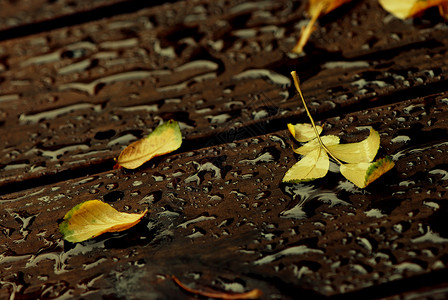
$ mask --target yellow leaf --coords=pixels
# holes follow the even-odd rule
[[[439,7],[440,14],[447,20],[447,12],[448,4],[447,0],[399,0],[379,0],[379,2],[385,10],[397,17],[403,19],[413,17],[421,13],[427,9],[435,6]]]
[[[307,142],[317,137],[314,129],[312,125],[310,124],[305,123],[299,124],[294,124],[289,123],[287,125],[290,132],[293,136],[298,142]],[[322,127],[317,125],[316,128],[317,130],[319,135],[320,135],[323,129]]]
[[[60,231],[66,241],[73,242],[73,243],[87,240],[95,237],[107,232],[116,232],[123,231],[132,227],[137,224],[146,213],[147,210],[139,214],[132,214],[119,212],[109,205],[108,204],[98,200],[90,200],[77,205],[70,210],[64,217],[64,221],[59,226]]]
[[[319,17],[328,13],[345,3],[352,1],[350,0],[310,0],[308,4],[308,12],[311,17],[311,19],[306,27],[302,28],[301,36],[299,40],[295,46],[292,50],[293,53],[301,54],[305,45],[309,38],[309,37],[314,29],[314,25]]]
[[[380,159],[373,163],[372,163],[371,167],[367,170],[366,176],[366,180],[365,184],[366,186],[393,168],[395,164],[394,163],[390,157],[387,157]]]
[[[317,138],[296,149],[294,149],[294,152],[298,154],[305,155],[312,151],[313,150],[319,147],[321,147],[319,142]],[[323,144],[327,147],[338,144],[340,139],[336,136],[332,135],[326,135],[321,137],[321,140]]]
[[[311,126],[314,130],[316,138],[294,151],[305,156],[301,160],[289,169],[282,180],[284,182],[299,182],[312,180],[318,178],[324,177],[328,171],[329,165],[329,154],[340,166],[340,172],[349,180],[362,189],[393,167],[395,163],[388,157],[384,158],[373,163],[370,163],[375,157],[380,145],[380,137],[378,132],[371,128],[369,136],[363,142],[340,145],[338,136],[326,136],[320,137],[320,131],[316,126],[307,106],[300,87],[299,79],[296,72],[292,70],[291,74],[295,85],[311,123]],[[300,129],[291,124],[287,124],[290,131],[295,138]],[[297,124],[301,127],[305,128],[306,136],[305,140],[311,139],[311,134],[309,128],[306,124]],[[349,162],[349,164],[344,164],[341,160]]]
[[[340,167],[340,171],[342,175],[357,186],[361,188],[363,188],[366,186],[365,181],[367,171],[370,167],[372,163],[366,162],[361,162],[363,163],[351,164],[341,164]]]
[[[388,157],[370,163],[368,162],[364,162],[353,164],[341,164],[340,169],[341,174],[350,181],[360,188],[364,188],[372,182],[381,176],[388,171],[393,168],[394,162]]]
[[[169,153],[178,149],[181,145],[182,141],[182,137],[178,123],[178,122],[171,120],[159,126],[151,133],[147,137],[132,143],[121,152],[117,160],[117,166],[129,169],[134,169],[140,166],[154,157]]]
[[[446,20],[448,20],[448,1],[446,1],[442,3],[439,6],[439,12],[442,17]]]
[[[323,177],[327,174],[329,167],[329,159],[327,154],[323,148],[317,147],[306,155],[299,161],[288,170],[285,175],[282,181],[285,182],[297,183],[299,182],[308,181]]]
[[[352,143],[332,145],[328,145],[328,149],[331,153],[335,157],[340,160],[350,163],[371,162],[376,155],[380,145],[380,136],[378,132],[374,129],[370,129],[370,133],[368,137],[364,140],[360,142],[356,143]]]

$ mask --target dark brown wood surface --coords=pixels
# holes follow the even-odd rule
[[[191,297],[172,282],[171,274],[198,290],[245,291],[256,288],[263,291],[262,299],[325,298],[445,298],[448,294],[447,168],[448,92],[448,26],[432,9],[419,19],[400,21],[381,9],[377,1],[354,1],[322,19],[301,57],[288,53],[298,39],[305,3],[293,1],[199,1],[147,4],[130,3],[126,10],[117,11],[121,1],[96,1],[90,8],[83,0],[74,8],[64,1],[25,7],[21,1],[8,2],[8,17],[17,21],[1,27],[0,36],[0,299],[94,298],[137,299],[170,299]],[[325,133],[340,135],[345,142],[359,141],[367,135],[366,126],[373,126],[381,135],[380,156],[392,155],[397,167],[364,190],[358,189],[339,174],[334,164],[326,178],[303,184],[281,184],[282,175],[297,161],[286,123],[309,122],[295,94],[289,72],[296,69],[301,79],[303,91],[315,119],[324,124]],[[138,226],[121,233],[109,234],[76,245],[63,241],[57,226],[69,208],[91,199],[101,199],[121,211],[137,212],[149,208],[150,212]],[[127,144],[150,133],[158,124],[171,118],[180,122],[184,139],[182,147],[174,153],[157,158],[134,171],[113,170],[114,159]],[[80,17],[79,21],[63,21],[66,14]],[[43,10],[50,11],[45,18],[40,15]]]

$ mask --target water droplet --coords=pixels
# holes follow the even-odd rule
[[[251,79],[266,78],[273,83],[282,87],[289,87],[291,84],[291,80],[287,77],[283,75],[279,74],[267,69],[250,69],[252,70],[247,70],[240,73],[232,77],[233,81],[234,80],[240,81],[239,80]]]
[[[134,187],[139,186],[143,184],[143,181],[134,181],[132,184]]]
[[[116,134],[115,130],[111,129],[109,130],[103,131],[99,131],[95,134],[94,138],[98,140],[107,140],[111,138]]]
[[[254,165],[260,163],[267,163],[275,161],[275,156],[278,156],[270,152],[263,152],[259,154],[258,154],[256,158],[252,159],[245,159],[238,162],[241,164],[250,164]]]
[[[63,107],[36,113],[22,114],[18,117],[21,124],[35,124],[43,120],[50,120],[71,113],[82,110],[89,109],[99,113],[103,109],[101,104],[81,103],[70,105]]]
[[[213,216],[207,216],[207,214],[205,214],[193,219],[187,221],[178,225],[177,227],[183,228],[185,229],[191,224],[193,224],[206,221],[213,220],[217,218]]]
[[[156,203],[161,200],[162,196],[162,192],[160,191],[154,191],[144,196],[139,202],[139,204],[145,204],[152,205]]]
[[[118,188],[119,184],[117,183],[110,183],[105,186],[107,190],[112,190]]]
[[[120,191],[113,191],[104,195],[103,198],[104,201],[107,202],[111,203],[116,202],[123,199],[124,197],[124,192]]]

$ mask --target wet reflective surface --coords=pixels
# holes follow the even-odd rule
[[[190,273],[200,274],[218,284],[220,276],[263,289],[268,295],[283,294],[276,286],[243,274],[263,274],[264,278],[285,278],[294,286],[328,295],[338,294],[426,273],[445,268],[448,240],[441,216],[445,215],[446,171],[428,166],[426,155],[433,155],[435,162],[445,158],[447,142],[430,145],[426,150],[413,147],[397,152],[397,169],[365,190],[360,190],[333,171],[324,179],[308,183],[286,185],[281,183],[282,175],[296,160],[282,143],[288,136],[285,131],[277,133],[274,142],[270,135],[236,142],[232,145],[202,149],[176,155],[138,171],[117,170],[5,196],[0,201],[6,209],[1,218],[4,241],[0,263],[5,269],[27,274],[21,285],[33,285],[45,278],[48,293],[67,293],[80,296],[95,292],[126,295],[127,288],[116,286],[116,280],[139,286],[141,295],[152,293],[163,295],[165,287],[173,285],[166,278],[160,282],[157,277],[178,274],[194,280]],[[61,240],[56,224],[73,205],[96,197],[101,198],[120,210],[134,212],[150,207],[151,212],[141,224],[126,232],[105,235],[94,240],[74,245]],[[412,161],[420,161],[425,165],[412,174],[403,174]],[[1,279],[12,287],[19,284],[11,276]],[[152,280],[160,283],[153,286],[143,285],[139,280]],[[28,294],[32,292],[16,286],[17,292]],[[229,274],[222,273],[223,264]],[[62,288],[61,278],[67,278]],[[83,278],[79,282],[70,277]]]
[[[0,42],[0,208],[0,298],[184,298],[188,296],[170,280],[173,274],[192,287],[232,292],[262,289],[265,299],[295,299],[299,294],[305,297],[383,297],[414,292],[429,286],[437,294],[445,295],[448,258],[447,203],[448,94],[446,90],[448,26],[437,21],[398,21],[380,9],[375,1],[363,1],[342,9],[344,18],[322,20],[321,28],[313,34],[304,56],[296,57],[288,53],[297,39],[303,10],[301,3],[286,1],[201,1],[194,4],[179,2],[145,8],[138,11]],[[315,119],[323,124],[325,134],[338,134],[344,142],[357,142],[366,136],[370,125],[381,134],[380,156],[391,155],[397,167],[363,191],[340,175],[337,165],[331,162],[329,174],[324,179],[298,184],[280,183],[285,173],[298,159],[290,147],[293,143],[286,129],[287,122],[307,122],[292,88],[289,71],[298,71],[305,96]],[[136,227],[124,232],[108,234],[76,245],[62,241],[57,225],[69,209],[83,201],[101,199],[121,211],[136,212],[149,208],[150,212]],[[114,159],[127,144],[145,136],[159,124],[172,118],[179,121],[185,143],[173,154],[156,158],[136,170],[113,170]],[[371,20],[382,20],[382,27]]]
[[[0,162],[3,167],[0,182],[9,183],[17,180],[16,170],[20,169],[20,180],[26,180],[52,173],[51,169],[68,170],[81,167],[87,163],[101,164],[117,155],[124,145],[145,135],[163,120],[174,118],[179,121],[193,147],[222,143],[283,129],[285,119],[292,120],[303,113],[292,93],[289,72],[297,69],[313,113],[337,114],[338,109],[358,109],[379,99],[381,104],[426,95],[423,86],[433,83],[432,92],[442,91],[446,77],[446,24],[404,24],[392,19],[380,9],[371,10],[368,3],[359,4],[340,22],[330,22],[312,41],[305,57],[291,57],[288,53],[299,31],[291,24],[302,19],[297,5],[281,1],[262,1],[253,5],[236,2],[211,4],[205,3],[192,6],[177,3],[165,12],[156,7],[144,9],[132,15],[117,16],[103,21],[62,28],[21,39],[10,46],[5,42],[0,48],[0,85],[0,132],[5,136],[5,153]],[[377,35],[377,42],[365,48],[366,31],[372,30],[367,11],[385,24]],[[321,33],[340,48],[323,47]],[[227,136],[229,131],[243,131],[235,136]],[[347,37],[355,37],[347,46]],[[392,25],[395,33],[387,32]],[[395,37],[400,29],[400,40]],[[405,137],[396,137],[396,143]],[[430,40],[425,44],[419,40]]]

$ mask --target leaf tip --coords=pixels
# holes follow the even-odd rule
[[[295,127],[292,123],[288,123],[287,126],[288,129],[292,136],[295,136]]]

